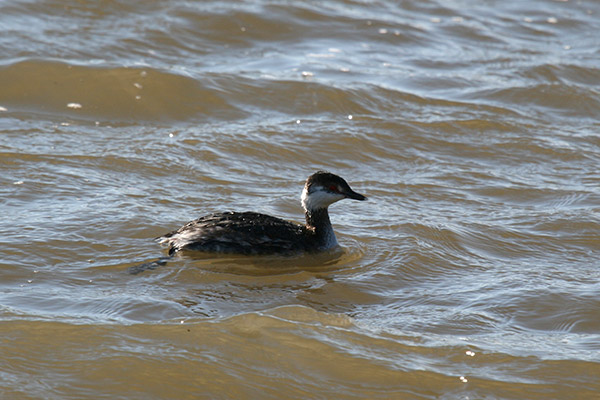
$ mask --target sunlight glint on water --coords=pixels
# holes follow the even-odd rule
[[[4,399],[159,398],[263,398],[591,399],[600,391],[600,299],[600,179],[598,31],[600,7],[593,1],[490,2],[466,7],[460,2],[365,3],[342,1],[315,4],[268,1],[198,3],[175,0],[140,4],[35,2],[17,1],[0,4],[0,51],[0,140],[1,326],[0,397]],[[305,177],[321,168],[342,175],[368,202],[341,202],[330,207],[331,218],[342,250],[333,254],[290,258],[183,254],[154,269],[130,276],[127,269],[167,254],[153,239],[199,216],[224,210],[257,211],[303,223],[300,195]]]

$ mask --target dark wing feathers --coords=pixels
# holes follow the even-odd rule
[[[160,242],[169,244],[169,253],[172,254],[181,249],[188,249],[212,252],[228,253],[257,254],[290,253],[306,250],[306,239],[312,234],[304,226],[267,215],[253,212],[229,212],[208,215],[189,222],[179,229],[157,238]]]

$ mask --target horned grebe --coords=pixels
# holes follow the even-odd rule
[[[338,245],[328,214],[328,206],[335,202],[347,198],[366,201],[366,197],[352,190],[346,181],[340,177],[329,172],[319,171],[310,176],[305,183],[301,199],[305,211],[306,225],[301,225],[268,215],[252,212],[227,212],[213,214],[201,217],[186,224],[177,230],[156,239],[169,245],[169,256],[183,249],[197,250],[207,252],[245,254],[288,254],[321,251],[333,248]]]

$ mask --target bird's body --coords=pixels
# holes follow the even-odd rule
[[[167,234],[158,239],[170,244],[169,253],[172,254],[179,250],[184,249],[221,253],[258,254],[287,253],[305,250],[303,243],[293,240],[308,234],[307,227],[267,215],[251,212],[225,212],[204,216],[188,223],[176,231]]]
[[[253,255],[278,254],[286,255],[307,252],[313,252],[327,250],[337,246],[337,241],[329,219],[328,206],[334,202],[346,198],[365,201],[366,197],[353,191],[345,180],[331,173],[319,171],[307,179],[302,196],[302,204],[305,210],[306,225],[302,225],[271,216],[253,212],[228,212],[211,214],[189,222],[177,230],[157,238],[162,243],[169,244],[169,254],[172,255],[178,251],[186,249],[215,253],[227,253]]]

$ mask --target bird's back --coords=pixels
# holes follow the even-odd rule
[[[173,254],[177,251],[185,249],[222,253],[253,254],[286,254],[299,252],[307,250],[313,237],[313,232],[304,226],[267,215],[253,212],[226,212],[204,216],[188,223],[179,229],[157,238],[160,242],[169,244],[169,254]]]

